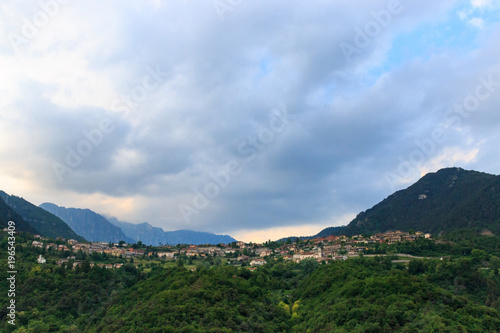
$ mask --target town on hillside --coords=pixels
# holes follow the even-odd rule
[[[126,244],[123,240],[118,243],[94,242],[79,242],[73,239],[57,238],[55,241],[39,235],[34,235],[34,239],[31,243],[32,247],[42,249],[43,253],[38,257],[37,262],[41,264],[45,264],[47,259],[42,255],[57,257],[56,264],[61,265],[71,263],[73,269],[82,264],[87,255],[96,262],[90,262],[90,266],[98,265],[107,268],[119,268],[125,263],[140,259],[150,260],[169,261],[183,260],[191,264],[193,260],[211,258],[223,258],[225,264],[237,266],[245,266],[251,271],[267,263],[267,260],[280,258],[296,262],[311,258],[321,263],[327,263],[334,260],[344,260],[364,254],[379,243],[392,244],[399,242],[412,242],[420,238],[430,239],[432,235],[421,232],[405,232],[397,230],[383,233],[378,233],[370,236],[356,235],[351,237],[347,236],[333,236],[303,240],[299,238],[291,239],[281,242],[268,242],[261,244],[256,243],[234,242],[229,244],[207,245],[167,245],[156,247],[143,245],[140,241],[135,244]],[[115,263],[97,263],[100,261],[112,261]],[[63,253],[68,255],[61,258]]]

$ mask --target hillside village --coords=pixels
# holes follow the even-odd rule
[[[96,242],[79,242],[73,239],[58,238],[54,241],[36,234],[30,246],[48,251],[70,254],[64,259],[59,259],[56,263],[60,265],[71,261],[74,268],[83,262],[77,258],[79,253],[88,255],[97,254],[109,259],[118,258],[128,260],[135,258],[144,258],[169,261],[180,259],[191,261],[195,259],[203,259],[209,257],[214,257],[224,258],[226,263],[237,266],[247,266],[252,270],[259,266],[266,264],[269,258],[288,260],[299,262],[305,259],[312,258],[321,263],[327,263],[334,260],[345,260],[349,257],[359,256],[375,244],[385,243],[390,244],[398,242],[412,242],[419,238],[430,238],[431,235],[418,232],[391,231],[370,236],[355,235],[351,237],[343,236],[331,236],[306,240],[290,239],[284,242],[267,242],[263,244],[235,242],[229,244],[207,245],[167,245],[159,247],[146,246],[139,242],[135,244]],[[97,264],[106,268],[120,268],[124,263],[104,264]],[[45,258],[40,256],[38,263],[45,263]],[[91,267],[96,263],[90,262]]]

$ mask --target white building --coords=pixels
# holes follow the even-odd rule
[[[255,259],[250,262],[251,267],[252,266],[261,266],[267,263],[266,262],[264,259]]]
[[[45,264],[46,263],[46,259],[42,257],[42,256],[40,253],[38,260],[37,258],[37,262],[41,264]]]

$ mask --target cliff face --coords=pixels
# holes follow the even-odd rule
[[[88,209],[67,208],[58,206],[50,203],[43,203],[40,207],[62,219],[64,221],[79,235],[90,241],[111,242],[118,242],[122,240],[128,243],[134,243],[134,241],[126,236],[120,228],[112,224],[102,216]]]
[[[142,243],[155,246],[169,244],[193,244],[197,245],[202,244],[218,244],[223,243],[225,244],[237,241],[229,235],[219,235],[211,233],[186,230],[166,231],[158,227],[154,227],[148,223],[133,224],[119,221],[115,218],[109,218],[109,221],[122,229],[127,236],[131,238],[136,242],[140,240]]]

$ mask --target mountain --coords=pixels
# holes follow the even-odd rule
[[[322,237],[320,238],[326,237],[332,235],[340,235],[345,226],[337,226],[335,227],[329,227],[324,229],[312,238]]]
[[[12,208],[6,204],[2,198],[0,198],[0,226],[2,229],[8,226],[8,221],[15,221],[15,230],[20,231],[29,232],[35,234],[39,234],[39,232],[28,223],[16,212]]]
[[[133,223],[122,222],[113,217],[107,217],[108,221],[114,225],[118,227],[130,238],[134,240],[133,242],[141,241],[142,243],[150,245],[159,245],[160,243],[165,244],[164,242],[163,235],[165,232],[162,228],[154,227],[148,223],[132,224]]]
[[[89,241],[108,242],[118,242],[122,240],[128,243],[136,243],[132,239],[128,238],[120,228],[112,224],[104,217],[88,209],[69,208],[61,207],[51,203],[44,203],[38,206],[60,218],[70,226],[76,233]]]
[[[277,240],[276,242],[287,242],[290,238],[290,241],[295,242],[298,238],[301,240],[309,240],[315,238],[321,238],[326,237],[332,235],[340,235],[342,230],[346,226],[337,226],[333,227],[329,227],[324,229],[320,232],[317,234],[313,236],[295,236],[285,237]]]
[[[222,243],[226,244],[236,241],[235,239],[227,235],[218,235],[211,233],[185,230],[169,231],[165,232],[162,228],[154,227],[148,223],[134,224],[126,222],[122,222],[113,217],[107,219],[113,224],[121,228],[126,235],[134,240],[135,242],[140,241],[145,244],[156,246],[163,244],[169,244],[173,245],[178,244],[192,244],[196,245],[203,244],[217,244]]]
[[[22,217],[22,219],[26,222],[33,228],[37,230],[41,235],[53,238],[62,237],[68,239],[85,240],[79,236],[63,221],[59,218],[43,209],[36,206],[20,197],[10,195],[0,190],[0,196],[6,204]]]
[[[417,182],[406,189],[398,191],[366,211],[361,213],[350,223],[341,230],[339,234],[350,235],[368,233],[368,234],[393,230],[409,231],[411,229],[435,234],[462,228],[486,229],[496,234],[500,234],[500,176],[474,171],[470,171],[459,168],[447,168],[426,175]]]

